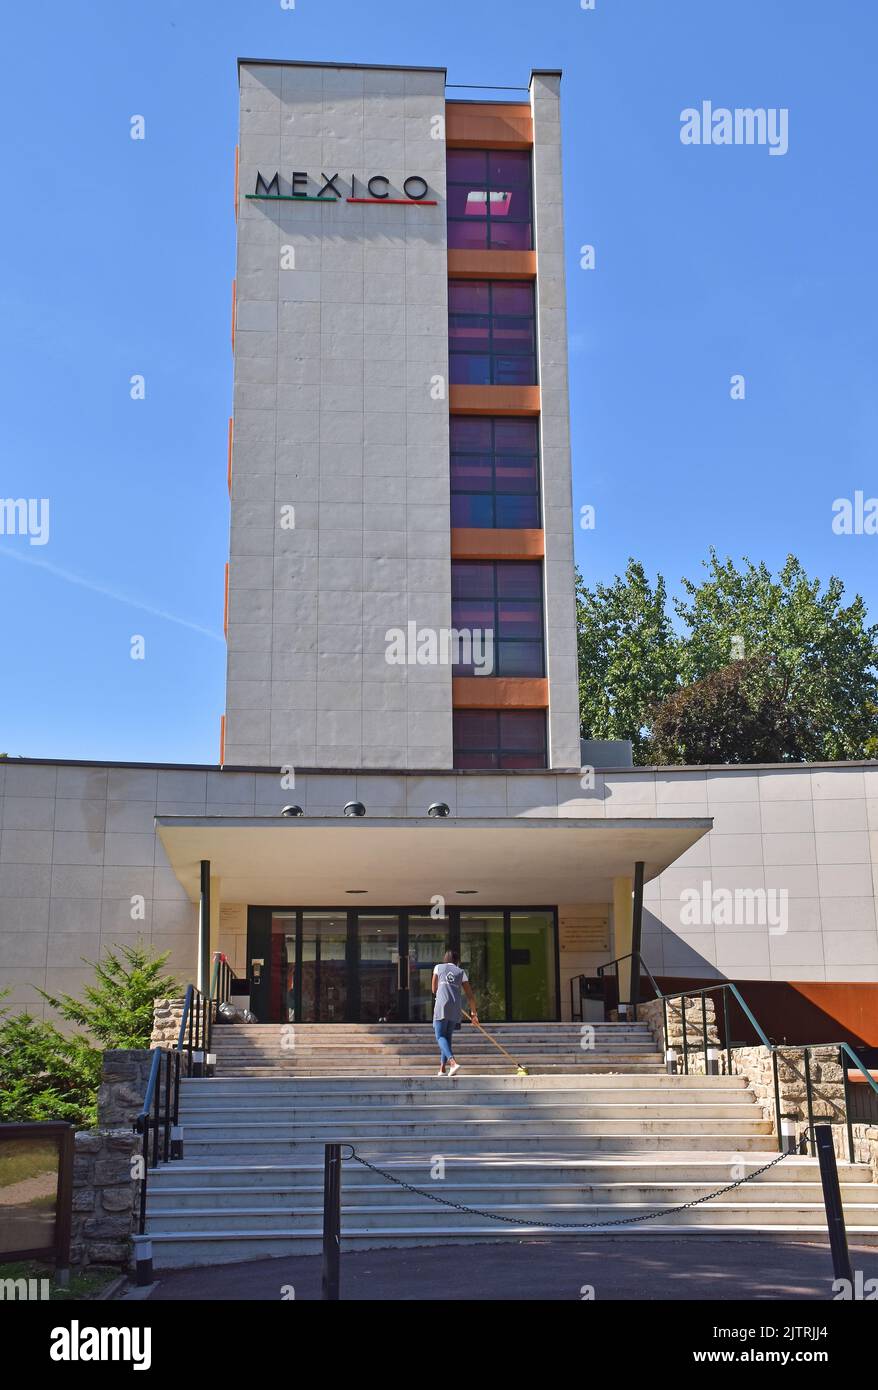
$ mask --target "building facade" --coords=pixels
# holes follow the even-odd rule
[[[570,980],[632,949],[632,884],[643,865],[642,954],[661,976],[828,983],[877,980],[878,764],[641,769],[618,765],[620,748],[579,748],[558,72],[535,72],[519,101],[446,101],[445,71],[241,61],[241,147],[237,164],[238,262],[233,300],[234,408],[229,434],[230,550],[226,581],[227,701],[218,766],[125,765],[12,758],[0,762],[0,982],[13,1006],[43,1008],[38,990],[79,992],[104,948],[148,940],[181,978],[205,981],[211,950],[226,952],[261,1021],[419,1021],[429,1017],[431,968],[450,943],[459,947],[487,1021],[570,1017]]]

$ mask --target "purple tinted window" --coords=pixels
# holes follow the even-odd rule
[[[498,619],[497,633],[500,639],[532,639],[541,635],[542,623],[541,605],[535,602],[500,600],[497,607]]]
[[[450,248],[533,249],[531,161],[529,151],[452,151],[447,154],[447,193],[448,243]],[[478,224],[483,229],[482,240],[475,240],[468,224]]]
[[[493,470],[493,460],[491,456],[461,454],[452,456],[451,467],[452,489],[464,491],[489,492],[492,490]]]
[[[540,510],[537,496],[507,496],[497,495],[494,500],[494,512],[493,521],[484,522],[480,524],[505,529],[540,528]],[[470,525],[479,525],[474,522]]]
[[[523,222],[511,222],[502,226],[495,222],[491,225],[490,232],[491,249],[498,250],[527,250],[532,249],[532,237],[531,224]],[[461,224],[452,224],[456,228]],[[449,245],[453,244],[449,238]]]
[[[447,155],[447,178],[449,182],[487,181],[488,159],[488,152],[481,150],[448,150]]]
[[[540,527],[537,426],[534,420],[454,416],[451,420],[451,462],[452,524],[514,529]],[[477,505],[471,501],[471,494],[484,494]]]
[[[494,315],[521,315],[533,319],[534,305],[532,284],[512,282],[495,282],[492,287],[493,291],[492,311]]]
[[[495,592],[494,569],[492,562],[452,562],[452,598],[477,598],[488,597],[493,599]]]
[[[490,309],[490,281],[457,281],[449,282],[449,309],[451,313],[472,314],[487,314]]]
[[[452,357],[450,379],[452,383],[477,385],[496,384],[528,385],[536,383],[535,335],[533,287],[531,283],[478,281],[451,281],[449,287],[449,338]],[[467,363],[459,359],[466,353],[480,356],[479,362]]]
[[[448,240],[449,249],[460,250],[483,250],[488,249],[488,223],[471,220],[449,223]]]
[[[505,493],[535,493],[537,489],[537,476],[536,459],[533,457],[512,455],[514,456],[500,456],[495,459],[495,491]]]
[[[491,360],[488,356],[482,357],[470,354],[451,353],[449,359],[449,375],[450,383],[456,385],[492,385]]]
[[[541,599],[542,591],[542,567],[540,563],[526,562],[497,562],[496,567],[496,582],[498,595],[503,598]]]
[[[490,494],[470,493],[459,493],[451,497],[451,523],[453,527],[459,527],[480,529],[491,528],[495,525],[494,514],[494,499]],[[528,525],[533,523],[523,522],[513,524]]]
[[[542,676],[544,672],[542,595],[542,565],[534,562],[467,562],[452,561],[452,624],[458,630],[494,634],[494,674],[510,676]],[[454,666],[454,674],[468,674],[473,668],[469,664]]]
[[[529,191],[531,180],[531,159],[529,151],[503,151],[499,152],[488,152],[487,158],[488,178],[492,187],[505,186],[516,188],[526,187]]]
[[[523,386],[533,384],[534,371],[531,364],[532,359],[527,356],[519,357],[497,357],[492,360],[493,372],[491,382],[483,381],[475,384],[486,384]]]
[[[451,449],[470,449],[478,451],[490,451],[493,445],[492,434],[492,422],[489,418],[453,416],[450,421]]]
[[[495,447],[498,451],[513,452],[522,451],[536,454],[538,443],[537,422],[529,419],[498,419],[494,425]]]
[[[453,721],[454,764],[458,768],[540,768],[546,766],[546,720],[543,711],[455,711]]]
[[[520,749],[537,750],[545,748],[545,715],[541,712],[501,712],[499,718],[501,742],[507,747]]]

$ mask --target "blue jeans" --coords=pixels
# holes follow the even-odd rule
[[[440,1050],[443,1065],[453,1060],[453,1055],[451,1043],[453,1032],[457,1026],[452,1020],[440,1020],[436,1019],[433,1024],[435,1036]]]

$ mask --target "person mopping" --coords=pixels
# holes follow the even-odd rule
[[[454,1057],[452,1043],[453,1032],[460,1027],[462,1014],[461,995],[465,992],[471,1011],[471,1021],[478,1025],[476,1001],[466,973],[460,965],[458,953],[453,950],[447,950],[442,963],[435,965],[432,978],[432,991],[435,998],[433,1018],[434,1033],[440,1050],[441,1061],[438,1076],[453,1076],[461,1067]]]

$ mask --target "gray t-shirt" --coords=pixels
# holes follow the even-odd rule
[[[466,972],[458,965],[451,963],[442,963],[434,967],[434,975],[438,977],[438,982],[434,1005],[434,1020],[450,1021],[456,1024],[461,1022],[462,985],[469,980]]]

